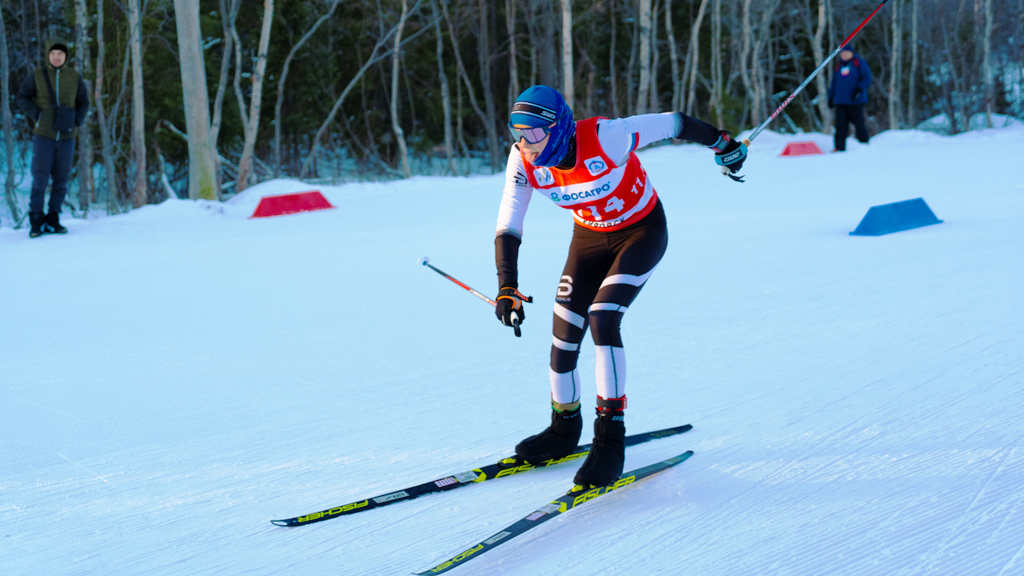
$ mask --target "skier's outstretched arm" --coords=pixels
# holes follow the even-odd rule
[[[669,138],[680,139],[710,147],[716,154],[716,163],[727,168],[731,178],[738,181],[743,181],[735,174],[740,170],[747,155],[747,148],[742,142],[735,140],[729,132],[717,128],[698,119],[679,112],[670,112],[659,114],[647,114],[600,122],[598,126],[599,136],[602,146],[612,159],[621,158],[620,164],[626,161],[630,152],[654,142]]]

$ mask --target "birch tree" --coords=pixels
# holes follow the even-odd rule
[[[496,109],[491,72],[491,57],[488,10],[489,0],[479,0],[479,25],[477,37],[478,55],[485,105],[486,114],[484,120],[485,129],[490,155],[491,170],[496,173],[501,167],[501,158],[496,120]]]
[[[207,90],[205,68],[202,51],[198,0],[174,0],[182,80],[184,109],[188,136],[189,164],[189,198],[214,200],[219,197],[213,148],[210,133],[209,99]]]
[[[238,177],[236,181],[236,192],[240,192],[246,189],[255,179],[253,175],[253,156],[256,137],[258,132],[262,100],[262,89],[274,12],[274,0],[264,0],[264,14],[257,56],[256,64],[251,76],[252,90],[249,109],[249,116],[245,121],[246,125],[243,149],[239,165]],[[234,39],[238,41],[237,32]]]
[[[10,70],[6,28],[2,9],[0,9],[0,69],[0,94],[2,109],[2,118],[6,157],[5,197],[10,211],[13,222],[12,226],[17,228],[20,224],[21,218],[15,195],[15,189],[13,119],[10,109],[10,97],[9,74]]]
[[[223,32],[223,48],[220,74],[213,109],[213,115],[210,129],[212,146],[215,154],[215,163],[219,165],[218,158],[219,154],[217,153],[220,128],[222,123],[222,116],[223,100],[227,90],[228,80],[228,75],[231,65],[234,43],[234,38],[231,32],[242,0],[230,0],[230,5],[226,6],[224,0],[219,0],[220,13]],[[215,173],[220,174],[219,166]]]
[[[557,44],[555,37],[556,33],[555,19],[552,0],[532,0],[534,7],[534,18],[539,21],[540,38],[533,41],[533,45],[537,47],[537,55],[540,84],[553,87],[559,85],[559,73],[560,67],[557,62],[556,48]]]
[[[809,19],[807,25],[809,34],[813,34],[811,47],[815,63],[821,63],[824,59],[823,41],[827,20],[826,15],[827,7],[826,0],[818,0],[817,13],[817,26],[812,30]],[[828,107],[827,98],[826,75],[819,73],[814,80],[818,92],[817,101],[818,111],[822,120],[822,131],[830,134],[832,124],[831,111]],[[811,13],[809,0],[807,0],[806,10],[809,18]]]
[[[649,99],[650,79],[650,39],[651,33],[651,0],[639,0],[639,18],[640,74],[636,110],[636,114],[646,114]]]
[[[750,72],[749,61],[749,57],[752,43],[751,8],[752,0],[743,0],[741,23],[741,42],[739,62],[740,72],[740,76],[744,89],[744,113],[741,119],[741,124],[745,122],[750,100],[753,84]]]
[[[900,93],[899,70],[900,54],[902,49],[901,42],[902,34],[900,16],[900,0],[893,0],[891,11],[891,42],[889,96],[888,111],[889,129],[894,130],[899,128],[899,111]]]
[[[574,97],[575,93],[574,82],[573,47],[572,26],[573,22],[571,0],[561,0],[562,32],[562,57],[563,95],[570,109],[574,107]]]
[[[654,0],[651,15],[650,36],[651,64],[648,112],[654,113],[658,112],[660,107],[658,91],[658,73],[660,54],[658,47],[658,20],[659,6],[657,0]]]
[[[762,6],[763,11],[757,32],[754,38],[752,60],[752,82],[753,90],[752,119],[756,124],[768,116],[767,107],[769,97],[770,83],[765,80],[766,66],[762,65],[761,56],[762,50],[769,47],[771,39],[771,23],[781,0],[767,0]]]
[[[511,99],[516,98],[521,92],[518,75],[516,31],[515,33],[517,0],[506,0],[506,23],[509,40],[510,90]],[[431,0],[433,4],[437,0]]]
[[[437,0],[430,0],[436,39],[436,49],[438,68],[438,76],[442,101],[444,121],[444,146],[448,164],[448,170],[451,175],[458,174],[454,159],[453,130],[451,116],[451,103],[450,90],[445,70],[443,54],[444,48],[443,34],[441,30],[439,12],[437,6]],[[513,70],[513,80],[517,76]],[[514,61],[514,48],[513,50],[513,63]]]
[[[724,124],[722,112],[723,85],[722,52],[721,46],[722,42],[722,23],[721,6],[722,0],[715,0],[712,12],[712,48],[711,71],[712,80],[711,93],[711,109],[715,114],[718,127]]]
[[[669,45],[669,53],[671,65],[672,93],[671,110],[676,111],[681,110],[680,97],[681,93],[679,84],[680,82],[678,54],[674,33],[672,21],[672,17],[671,0],[665,0],[665,15],[666,35]]]
[[[636,110],[634,96],[634,91],[632,86],[639,44],[640,28],[638,19],[632,17],[633,23],[631,34],[631,40],[630,55],[627,64],[625,77],[626,99],[626,115],[634,114]]]
[[[145,137],[145,114],[143,84],[143,68],[141,42],[141,25],[139,11],[139,0],[128,0],[129,38],[131,49],[132,73],[133,82],[132,87],[132,147],[135,169],[135,186],[132,196],[133,207],[137,208],[146,204],[148,194]]]
[[[79,206],[83,211],[88,212],[89,206],[95,199],[92,167],[94,163],[94,157],[91,139],[91,115],[88,115],[78,132],[78,147],[79,151],[78,160]],[[88,78],[90,55],[88,37],[88,29],[89,17],[87,0],[75,0],[76,17],[75,38],[75,47],[76,51],[75,68],[86,85],[87,91],[91,93],[91,84]]]
[[[995,73],[992,62],[992,35],[994,23],[993,22],[993,0],[984,0],[985,18],[983,57],[983,67],[985,94],[985,124],[987,128],[992,128],[993,124],[992,117],[994,105],[994,85]]]
[[[912,22],[911,27],[911,69],[909,83],[909,88],[907,118],[911,127],[916,127],[916,83],[918,63],[919,59],[918,54],[918,0],[911,0],[911,18]]]
[[[685,107],[686,107],[685,113],[690,115],[694,114],[695,106],[695,93],[699,60],[699,32],[705,13],[708,2],[708,0],[701,0],[697,15],[691,29],[691,39],[687,57],[687,68],[690,74],[688,82],[689,86],[687,92]]]
[[[620,116],[617,90],[617,78],[615,61],[616,29],[617,14],[616,13],[616,0],[608,0],[609,19],[611,24],[609,59],[610,92],[612,105],[613,118],[617,118]]]
[[[117,179],[113,157],[113,147],[111,131],[106,115],[103,93],[105,69],[104,11],[103,2],[97,2],[97,49],[96,74],[94,100],[96,104],[97,117],[101,135],[101,158],[103,158],[104,172],[107,194],[107,214],[113,214],[119,211]]]
[[[402,10],[396,32],[392,57],[391,102],[391,116],[392,130],[395,135],[398,144],[402,171],[406,178],[411,178],[411,172],[408,159],[408,153],[403,130],[400,124],[398,114],[398,107],[399,99],[398,90],[400,71],[400,49],[402,34],[408,14],[408,8],[406,0],[402,0]]]

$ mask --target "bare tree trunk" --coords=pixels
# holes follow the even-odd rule
[[[202,52],[198,0],[174,0],[182,80],[184,108],[188,136],[189,162],[189,199],[215,200],[219,198],[217,183],[215,158],[210,131],[209,99],[206,82],[205,65]]]
[[[449,38],[452,43],[452,49],[455,53],[455,61],[458,66],[459,74],[469,93],[469,103],[476,115],[480,120],[480,124],[487,125],[487,119],[476,100],[476,93],[473,89],[473,84],[469,79],[469,75],[462,60],[462,53],[459,49],[459,43],[455,33],[455,26],[452,25],[452,17],[447,10],[447,3],[441,0],[441,12],[444,16],[444,22],[449,30]],[[460,107],[462,104],[462,97],[460,94],[459,101]],[[462,114],[460,111],[459,118],[460,124],[462,121]],[[460,138],[463,130],[460,126]]]
[[[105,57],[104,24],[104,11],[102,2],[97,2],[97,56],[95,90],[94,98],[96,105],[97,118],[101,134],[101,157],[103,161],[107,192],[107,214],[116,214],[119,210],[117,181],[113,157],[113,150],[110,128],[107,121],[103,99],[104,65]]]
[[[891,10],[892,17],[891,30],[890,80],[889,87],[888,117],[890,130],[895,130],[899,128],[899,109],[900,95],[899,68],[902,34],[900,16],[900,5],[899,0],[894,0]]]
[[[262,85],[266,67],[266,63],[274,11],[274,0],[264,0],[264,13],[256,64],[251,77],[252,91],[246,130],[242,154],[239,163],[239,173],[235,184],[236,192],[241,192],[255,181],[253,167],[253,158],[255,142],[258,132],[262,100]]]
[[[993,13],[993,4],[992,0],[985,0],[985,22],[983,58],[983,72],[985,76],[985,124],[987,128],[993,128],[992,115],[994,111],[994,82],[995,72],[993,68],[991,53],[992,49]]]
[[[540,83],[551,87],[559,86],[558,72],[560,68],[557,61],[556,48],[556,26],[552,0],[534,0],[535,16],[540,22],[541,34],[538,51]]]
[[[752,59],[753,87],[753,93],[754,99],[752,109],[752,118],[755,124],[759,123],[768,115],[767,107],[771,82],[766,82],[765,75],[766,69],[771,66],[761,67],[761,48],[770,48],[771,38],[771,25],[775,12],[779,5],[780,0],[768,0],[763,6],[763,13],[754,43]]]
[[[506,0],[506,18],[509,40],[510,88],[511,94],[513,99],[517,97],[521,92],[519,81],[517,61],[517,48],[515,27],[516,21],[516,12],[517,0]],[[435,19],[437,18],[435,9]],[[438,31],[440,34],[440,29],[438,26]]]
[[[702,21],[708,4],[708,0],[702,0],[697,15],[691,30],[691,40],[688,55],[690,63],[690,76],[686,102],[686,113],[693,115],[695,107],[695,93],[697,73],[699,66],[699,33]]]
[[[821,63],[824,59],[823,40],[826,27],[826,0],[818,0],[817,15],[817,26],[813,32],[812,51],[815,63]],[[818,94],[817,99],[817,108],[822,120],[822,132],[827,134],[831,132],[832,121],[831,114],[827,101],[827,88],[824,74],[818,74],[815,79],[816,86]],[[810,15],[810,7],[808,2],[807,10]]]
[[[712,83],[710,111],[714,111],[718,127],[723,125],[722,107],[723,87],[722,52],[721,48],[722,38],[722,31],[721,0],[715,0],[712,15],[712,54],[711,69]]]
[[[95,195],[92,168],[94,161],[91,139],[90,116],[87,116],[83,124],[78,131],[78,143],[79,153],[78,160],[79,206],[86,214],[91,203],[95,201]],[[88,36],[88,30],[89,14],[86,0],[75,0],[76,14],[76,30],[75,37],[76,51],[75,68],[86,85],[87,91],[91,93],[90,81],[87,79],[90,59]]]
[[[918,61],[918,0],[911,0],[912,22],[911,43],[912,41],[911,56],[911,65],[907,118],[911,127],[916,127],[917,123],[916,118],[916,84]]]
[[[961,95],[961,103],[966,100],[965,94],[960,85],[961,78],[957,76],[957,68],[954,59],[954,51],[950,41],[950,34],[947,28],[945,19],[939,19],[944,47],[944,55],[947,61],[949,73],[955,91]],[[949,88],[950,81],[942,81],[946,104],[947,114],[950,120],[951,134],[957,134],[959,131],[957,118],[956,103]],[[970,130],[970,119],[961,109],[961,117],[964,123],[965,132]],[[951,24],[954,30],[960,25],[959,18]]]
[[[750,16],[751,0],[744,0],[742,9],[741,26],[741,45],[739,62],[740,64],[740,75],[744,88],[744,109],[748,110],[751,99],[753,82],[751,76],[749,66],[749,59],[753,35]],[[746,111],[740,121],[741,126],[746,121]]]
[[[398,144],[402,171],[406,178],[411,178],[411,172],[408,159],[408,153],[403,130],[400,125],[398,114],[398,107],[399,97],[398,90],[400,71],[400,47],[402,33],[408,13],[408,8],[406,0],[402,0],[402,10],[396,32],[392,54],[392,68],[390,110],[392,129]]]
[[[678,55],[676,43],[674,35],[671,13],[671,0],[665,0],[665,15],[666,33],[669,44],[669,52],[671,64],[672,84],[672,93],[671,110],[676,111],[681,110],[680,95],[681,97]]]
[[[639,43],[640,29],[639,23],[637,19],[633,19],[634,23],[632,33],[630,56],[627,64],[625,85],[627,98],[626,116],[631,115],[636,113],[636,109],[634,97],[633,80]]]
[[[274,166],[274,178],[280,177],[282,164],[281,157],[282,122],[281,116],[284,98],[284,89],[291,62],[300,48],[306,43],[323,23],[330,19],[341,0],[333,0],[327,13],[319,18],[300,40],[291,48],[284,62],[280,76],[278,80],[277,97],[275,109]],[[226,77],[226,73],[222,72],[222,78]]]
[[[660,105],[658,91],[658,71],[660,56],[660,52],[658,49],[658,20],[659,6],[657,0],[653,0],[650,31],[651,41],[651,64],[649,96],[648,112],[655,113],[660,110]]]
[[[611,101],[613,118],[620,117],[617,88],[617,78],[615,62],[616,28],[616,22],[617,18],[616,11],[616,0],[608,0],[609,19],[611,24],[611,28],[609,58],[610,97]]]
[[[486,110],[484,121],[490,155],[491,170],[496,173],[501,167],[501,162],[498,133],[496,127],[496,110],[491,72],[491,56],[490,37],[488,23],[488,12],[489,0],[479,0],[479,32],[477,37],[480,71]]]
[[[571,0],[561,0],[562,32],[562,59],[563,95],[570,109],[574,107],[574,77],[573,56],[572,17]]]
[[[13,220],[12,227],[19,228],[21,218],[15,195],[15,189],[13,119],[10,109],[10,100],[9,57],[7,45],[6,25],[3,16],[3,12],[0,8],[0,69],[0,94],[2,110],[2,118],[5,146],[7,171],[5,181],[5,197]]]
[[[160,177],[160,182],[168,199],[179,199],[176,193],[173,189],[167,177],[166,166],[165,160],[161,148],[159,144],[158,139],[154,138],[153,141],[155,151],[157,155]]]
[[[211,128],[211,141],[215,151],[218,149],[219,132],[222,121],[222,106],[228,83],[228,75],[233,55],[234,40],[231,30],[239,8],[241,0],[230,0],[230,6],[225,6],[225,0],[220,0],[220,13],[224,35],[221,68],[217,91],[215,98]],[[220,174],[219,168],[216,173]]]
[[[436,49],[438,66],[438,75],[442,100],[442,105],[444,117],[444,143],[449,173],[454,176],[458,173],[454,158],[453,134],[450,91],[444,65],[443,52],[444,45],[439,12],[437,6],[437,0],[431,0],[431,6],[437,43]],[[515,59],[513,50],[513,68]],[[513,80],[517,77],[513,71]]]
[[[456,82],[457,119],[456,130],[457,140],[460,146],[461,153],[464,160],[464,175],[468,176],[471,172],[471,160],[469,150],[464,137],[464,129],[462,99],[462,82]]]
[[[235,61],[234,65],[235,69],[233,83],[233,88],[243,129],[244,138],[248,138],[249,123],[247,117],[248,115],[247,108],[241,88],[242,58],[242,44],[237,32],[237,10],[233,10],[231,19],[228,24],[230,33],[233,39],[233,43]],[[234,0],[239,6],[242,0]]]
[[[44,42],[44,38],[41,30],[39,14],[39,5],[38,0],[33,0],[34,11],[35,37],[36,48],[33,52],[34,57],[33,58],[37,65],[45,65],[44,59],[48,56],[43,54]]]
[[[595,87],[597,70],[584,45],[580,42],[575,42],[579,47],[581,58],[581,71],[583,66],[587,71],[587,85],[585,93],[586,95],[585,103],[582,108],[582,113],[578,112],[576,114],[577,118],[583,117],[584,118],[595,116],[594,107]]]
[[[132,97],[132,147],[134,160],[135,178],[135,186],[132,196],[132,203],[135,208],[141,207],[147,203],[148,190],[146,149],[145,142],[145,114],[143,84],[143,68],[141,44],[141,25],[139,11],[139,0],[128,0],[129,38],[131,50],[133,86]]]
[[[640,74],[636,110],[636,114],[642,114],[646,113],[649,101],[650,77],[650,43],[651,21],[651,0],[639,0]]]

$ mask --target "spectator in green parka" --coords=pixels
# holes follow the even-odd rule
[[[36,69],[23,82],[17,95],[17,104],[34,125],[32,172],[33,178],[29,209],[30,237],[37,237],[45,233],[66,233],[67,229],[60,224],[59,215],[67,189],[69,175],[73,160],[77,129],[85,120],[89,110],[88,90],[79,73],[66,66],[69,59],[69,50],[64,39],[55,37],[47,40],[45,46],[47,65]],[[52,182],[47,215],[43,214],[45,189]]]

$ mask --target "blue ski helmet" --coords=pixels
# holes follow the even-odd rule
[[[512,108],[509,125],[510,130],[515,125],[544,129],[550,136],[547,144],[533,165],[549,167],[554,166],[563,159],[569,150],[571,141],[575,133],[575,126],[572,110],[558,91],[545,85],[535,85],[525,90],[516,100]],[[519,141],[513,129],[513,138]]]

